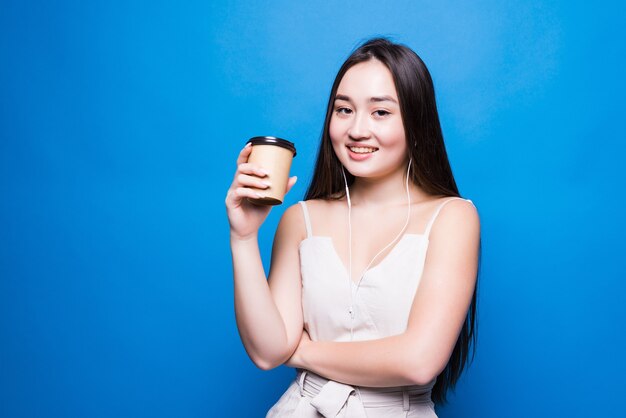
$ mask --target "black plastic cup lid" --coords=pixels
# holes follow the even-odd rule
[[[270,136],[260,136],[254,137],[247,142],[253,145],[273,145],[282,147],[288,149],[293,152],[293,156],[296,157],[296,149],[294,143],[291,142],[284,139],[279,138]]]

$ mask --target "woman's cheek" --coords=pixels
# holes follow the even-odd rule
[[[338,140],[339,136],[339,130],[338,123],[333,120],[332,119],[329,125],[329,135],[332,143],[335,144]]]
[[[329,127],[329,134],[331,142],[332,145],[336,153],[339,152],[342,147],[342,137],[338,128],[337,124],[331,124]]]

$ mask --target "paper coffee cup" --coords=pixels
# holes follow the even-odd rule
[[[252,137],[248,142],[252,144],[252,151],[247,161],[256,165],[270,173],[264,179],[270,181],[271,185],[268,189],[252,189],[265,196],[264,198],[254,199],[248,198],[252,203],[263,205],[282,205],[287,186],[292,159],[296,154],[295,144],[286,140],[270,136]]]

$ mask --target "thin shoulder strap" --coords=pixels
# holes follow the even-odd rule
[[[443,202],[438,206],[430,220],[428,224],[427,225],[424,235],[428,238],[433,225],[439,213],[444,206],[449,202],[453,200],[464,200],[469,202],[472,203],[472,201],[468,199],[464,199],[459,197],[454,197],[449,199],[448,199]]]
[[[302,207],[305,222],[307,234],[307,238],[313,237],[312,236],[312,231],[310,219],[308,210],[305,201],[301,201],[299,202]]]

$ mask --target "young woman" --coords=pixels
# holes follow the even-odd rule
[[[251,150],[247,145],[239,155],[237,171],[225,201],[230,224],[234,273],[235,307],[240,336],[250,357],[258,367],[268,370],[284,363],[299,370],[293,383],[269,412],[267,417],[392,417],[435,417],[434,402],[444,402],[447,389],[454,387],[466,363],[475,335],[476,286],[480,241],[479,216],[471,201],[460,198],[444,146],[431,77],[422,60],[411,49],[384,39],[373,39],[360,46],[341,66],[331,90],[316,168],[305,201],[288,208],[280,221],[274,242],[269,279],[264,274],[256,235],[270,208],[251,205],[246,198],[258,197],[258,190],[267,187],[263,170],[246,162]],[[288,190],[295,182],[295,177],[289,180]]]

